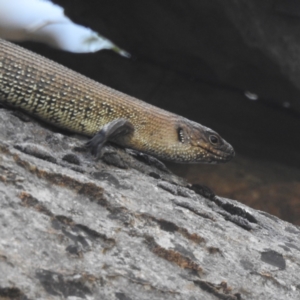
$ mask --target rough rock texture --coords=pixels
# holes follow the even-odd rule
[[[34,121],[4,109],[0,109],[0,271],[0,299],[194,299],[299,299],[300,260],[300,229],[269,214],[251,209],[235,201],[218,197],[208,190],[200,186],[190,186],[182,179],[170,173],[160,165],[152,166],[137,160],[121,149],[108,146],[102,161],[95,161],[82,146],[85,140],[50,130]]]
[[[277,216],[294,224],[300,225],[300,171],[298,168],[268,161],[255,160],[248,157],[238,156],[230,164],[218,165],[175,165],[169,166],[176,174],[188,179],[189,183],[201,183],[213,188],[216,194],[232,199],[235,199],[253,208],[265,211]]]

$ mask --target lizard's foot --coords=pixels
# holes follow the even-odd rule
[[[92,155],[93,155],[97,158],[101,157],[101,150],[104,144],[108,141],[114,140],[115,139],[119,136],[126,135],[133,132],[134,128],[131,122],[123,118],[121,118],[112,121],[106,124],[100,131],[96,133],[92,139],[88,141],[85,145],[88,148],[90,148]]]

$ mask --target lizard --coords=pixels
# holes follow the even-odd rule
[[[188,119],[157,107],[106,86],[42,56],[10,42],[0,39],[0,102],[8,106],[15,107],[48,123],[75,133],[87,136],[91,138],[87,144],[93,154],[98,156],[105,142],[113,142],[125,148],[129,148],[167,161],[186,163],[214,163],[227,162],[235,156],[234,148],[217,133],[211,129]]]

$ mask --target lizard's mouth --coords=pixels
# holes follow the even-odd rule
[[[229,161],[235,156],[235,152],[232,146],[228,144],[225,149],[221,149],[221,150],[202,147],[199,148],[203,149],[207,154],[198,158],[200,159],[204,162],[211,163],[221,162],[225,162]]]

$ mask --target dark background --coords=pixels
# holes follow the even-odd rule
[[[219,166],[189,165],[169,165],[175,173],[185,176],[190,182],[207,184],[219,194],[245,202],[254,207],[268,211],[294,223],[300,224],[300,137],[299,133],[300,123],[300,6],[296,0],[226,0],[187,0],[183,1],[171,0],[153,0],[149,1],[127,0],[58,0],[54,2],[64,7],[67,15],[76,22],[90,27],[133,55],[129,60],[111,51],[103,51],[93,54],[70,54],[47,48],[46,46],[26,43],[26,46],[103,83],[128,94],[196,121],[217,131],[234,146],[237,156],[233,162]],[[245,95],[246,90],[259,96],[257,101],[249,100]]]

